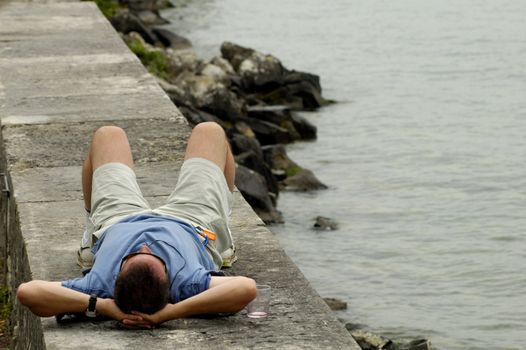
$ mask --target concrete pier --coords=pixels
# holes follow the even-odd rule
[[[2,231],[2,257],[7,263],[7,280],[13,291],[21,282],[33,279],[58,280],[80,276],[80,270],[74,262],[83,227],[83,209],[79,170],[92,133],[100,126],[109,124],[124,127],[131,141],[138,178],[144,193],[152,205],[160,204],[172,190],[177,177],[190,128],[182,115],[91,2],[42,3],[0,1],[0,111],[2,146],[0,170],[8,175],[0,180],[3,187],[0,216]],[[194,318],[171,321],[154,330],[134,331],[119,330],[115,321],[57,324],[54,318],[38,318],[14,302],[15,349],[253,349],[360,349],[356,343],[280,247],[277,241],[237,192],[231,227],[238,246],[239,260],[228,274],[245,275],[272,286],[271,315],[267,319],[251,320],[244,311],[230,317]]]

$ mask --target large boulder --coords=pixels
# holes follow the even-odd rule
[[[261,146],[259,142],[256,138],[237,133],[233,133],[229,138],[232,151],[234,155],[236,155],[247,152],[252,152],[262,159],[263,159],[263,153],[261,149]]]
[[[221,47],[222,57],[229,61],[241,79],[241,85],[245,91],[266,91],[274,89],[282,84],[283,76],[286,71],[279,59],[271,55],[267,55],[257,51],[228,42],[224,42]]]
[[[295,110],[306,110],[314,109],[330,103],[322,97],[322,93],[319,76],[309,73],[292,70],[289,70],[283,66],[280,60],[271,55],[267,55],[249,48],[243,47],[230,42],[224,42],[221,47],[221,52],[224,59],[228,60],[240,78],[240,86],[247,94],[252,94],[251,99],[259,100],[271,105],[285,105]]]
[[[176,77],[184,73],[190,73],[195,74],[199,68],[202,64],[202,60],[199,59],[194,51],[190,50],[176,50],[169,48],[165,50],[170,62],[170,69],[173,76]]]
[[[292,70],[291,71],[287,71],[284,77],[283,82],[286,84],[298,83],[303,81],[307,82],[311,85],[321,94],[322,90],[319,76],[311,73],[304,72]]]
[[[269,92],[263,92],[254,94],[254,97],[268,104],[275,105],[285,105],[294,110],[312,110],[328,104],[329,102],[323,98],[321,94],[312,84],[307,81],[298,82],[282,85]]]
[[[300,116],[295,113],[291,113],[292,124],[299,135],[300,139],[305,140],[312,140],[317,138],[317,127],[311,123],[306,119],[304,117]]]
[[[255,134],[257,138],[262,145],[276,144],[291,143],[294,139],[293,135],[287,129],[272,123],[252,118],[248,118],[244,121],[248,124]]]
[[[221,54],[223,58],[230,62],[230,63],[236,72],[241,62],[250,57],[255,51],[252,49],[243,47],[235,44],[231,42],[223,42],[220,48]]]
[[[256,172],[264,177],[267,185],[267,189],[269,193],[273,205],[275,206],[279,193],[279,187],[278,183],[276,179],[273,175],[268,165],[264,161],[262,157],[258,156],[254,151],[248,151],[237,155],[236,154],[235,159],[236,163],[244,166]]]
[[[180,74],[173,83],[186,93],[186,98],[190,103],[194,107],[213,114],[225,121],[234,121],[245,117],[246,104],[241,100],[222,83],[209,76],[189,74]]]
[[[275,172],[283,172],[284,174],[288,172],[293,175],[301,170],[300,166],[289,158],[284,145],[279,144],[275,145],[262,146],[262,150],[266,163],[270,165],[271,169]]]
[[[317,178],[313,173],[313,172],[307,169],[301,169],[299,172],[291,176],[287,176],[287,178],[281,182],[285,189],[291,191],[299,191],[301,192],[314,190],[327,189],[328,187],[320,181]]]
[[[267,91],[281,85],[284,69],[280,61],[272,55],[265,55],[255,51],[251,56],[242,61],[238,67],[237,72],[241,78],[241,84],[244,89],[249,92],[254,91]]]
[[[273,145],[269,146],[263,146],[262,149],[265,160],[270,166],[273,174],[277,177],[283,189],[293,191],[306,191],[324,189],[328,188],[325,184],[321,183],[311,171],[303,168],[289,158],[283,145]]]
[[[157,82],[170,98],[189,122],[192,125],[196,125],[202,122],[212,121],[221,125],[225,130],[229,126],[222,120],[213,114],[193,107],[191,98],[189,97],[187,92],[177,85],[171,84],[163,79],[157,78]]]
[[[206,63],[200,67],[199,74],[205,76],[210,77],[216,81],[220,82],[226,86],[230,86],[230,75],[224,71],[221,67],[215,64],[211,63]]]
[[[209,63],[210,63],[219,67],[227,74],[230,75],[235,75],[236,73],[229,61],[221,57],[217,56],[216,56],[211,59]]]
[[[267,223],[277,223],[283,221],[281,215],[274,207],[271,199],[269,195],[266,182],[263,176],[254,171],[247,168],[241,165],[236,165],[236,175],[235,184],[236,186],[243,196],[263,221]]]
[[[297,140],[301,138],[301,136],[295,127],[293,119],[289,108],[285,106],[271,106],[260,105],[256,106],[251,106],[247,108],[247,116],[250,118],[264,121],[272,123],[278,126],[287,130],[290,135],[290,140],[292,141]]]

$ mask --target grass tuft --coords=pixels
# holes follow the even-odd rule
[[[136,54],[144,65],[145,65],[150,72],[155,75],[166,80],[168,80],[169,75],[170,61],[168,57],[161,51],[150,51],[142,44],[140,40],[136,39],[131,39],[133,40],[128,41],[128,45],[132,52]]]

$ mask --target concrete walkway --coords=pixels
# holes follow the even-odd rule
[[[9,170],[12,182],[11,199],[1,198],[9,237],[8,258],[11,286],[16,287],[20,282],[31,279],[59,280],[80,276],[80,270],[75,263],[75,252],[83,229],[82,196],[80,189],[80,166],[93,131],[106,123],[123,127],[129,135],[137,166],[136,171],[144,193],[153,205],[162,202],[174,186],[190,129],[184,118],[92,3],[29,3],[0,1],[0,113],[5,158],[0,166]],[[197,318],[172,321],[152,331],[124,331],[118,329],[115,322],[88,322],[58,325],[53,318],[38,318],[16,304],[16,349],[147,349],[359,349],[355,342],[279,246],[278,242],[237,192],[232,227],[238,245],[240,261],[229,271],[233,274],[245,275],[272,286],[271,316],[261,320],[247,319],[245,311],[231,317]]]

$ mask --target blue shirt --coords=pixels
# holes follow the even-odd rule
[[[92,269],[82,278],[71,279],[62,282],[63,286],[88,294],[94,293],[103,298],[113,298],[115,283],[123,257],[140,249],[146,243],[154,254],[162,258],[166,263],[170,284],[170,302],[174,303],[200,293],[208,289],[211,274],[214,274],[215,266],[192,226],[172,218],[153,215],[137,215],[125,219],[109,227],[95,245],[92,250],[95,255]]]

